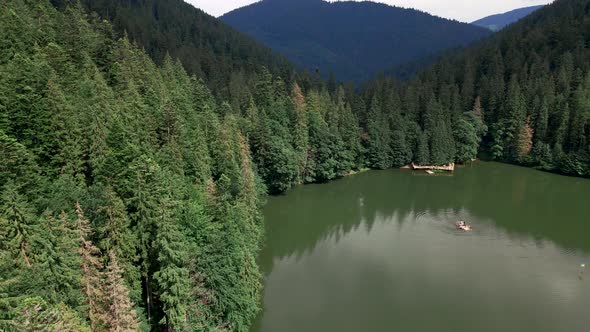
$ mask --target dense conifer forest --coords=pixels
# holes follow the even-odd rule
[[[227,88],[250,83],[244,81],[262,65],[269,69],[273,74],[289,77],[293,67],[286,58],[262,45],[211,16],[183,1],[171,0],[116,1],[110,0],[79,0],[82,5],[91,13],[97,13],[102,18],[110,21],[118,35],[126,34],[130,39],[139,43],[153,59],[156,64],[161,65],[167,55],[180,60],[189,74],[194,74],[203,79],[215,95],[227,98],[230,92]],[[78,0],[51,0],[55,6],[62,9]]]
[[[441,51],[466,46],[490,35],[492,31],[478,26],[443,18],[409,8],[394,7],[378,1],[335,1],[313,0],[262,0],[232,11],[221,16],[220,20],[245,33],[284,55],[301,67],[314,71],[318,68],[326,80],[331,72],[340,80],[361,83],[371,78],[385,68],[404,64],[411,61],[426,61],[429,57],[437,55]]]
[[[0,73],[0,182],[2,186],[0,202],[0,331],[35,331],[45,328],[52,331],[104,331],[161,330],[224,330],[245,331],[258,310],[260,276],[255,260],[262,234],[261,207],[265,187],[254,169],[248,144],[251,122],[232,111],[229,104],[218,104],[200,79],[187,75],[181,63],[167,56],[158,68],[146,53],[126,39],[114,39],[110,23],[87,15],[80,6],[68,7],[62,14],[46,1],[15,1],[0,4]]]
[[[446,56],[406,84],[398,85],[386,79],[379,79],[372,83],[364,95],[381,95],[381,101],[394,100],[394,106],[385,108],[382,113],[400,113],[406,121],[406,136],[412,138],[416,120],[424,132],[431,149],[430,162],[434,164],[473,159],[477,150],[487,158],[525,165],[575,176],[590,176],[590,2],[586,0],[559,0],[479,44],[464,51]],[[484,121],[485,126],[467,126],[465,121],[475,115]],[[483,135],[479,149],[472,149],[473,145],[464,143],[478,141],[477,132]],[[419,148],[413,159],[417,161],[426,161]]]
[[[297,184],[330,181],[364,168],[387,169],[413,162],[438,165],[468,162],[480,155],[572,175],[589,176],[590,106],[589,1],[561,0],[477,46],[446,58],[404,85],[383,77],[370,82],[362,91],[289,71],[286,77],[257,63],[242,71],[243,85],[226,80],[225,93],[217,92],[205,73],[187,71],[184,62],[166,54],[157,65],[143,45],[115,32],[111,24],[78,5],[54,7],[49,1],[11,0],[0,3],[0,258],[0,331],[35,331],[43,327],[54,331],[247,331],[259,309],[261,288],[256,256],[264,238],[261,208],[266,193],[279,194]]]

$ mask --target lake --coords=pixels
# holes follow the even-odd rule
[[[583,274],[581,264],[590,264],[590,180],[566,177],[505,164],[481,162],[458,170],[451,176],[432,176],[405,170],[370,171],[327,184],[297,187],[284,196],[270,197],[265,209],[266,227],[266,244],[259,258],[264,278],[263,311],[253,327],[253,332],[408,331],[466,332],[483,331],[590,332],[590,267]],[[475,228],[470,234],[457,231],[454,225],[459,220],[465,220]]]

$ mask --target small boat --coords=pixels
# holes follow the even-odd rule
[[[458,230],[461,230],[465,232],[469,232],[473,230],[473,228],[469,225],[464,222],[464,221],[460,221],[456,223],[456,226]]]

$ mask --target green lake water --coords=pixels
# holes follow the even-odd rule
[[[265,209],[266,227],[266,244],[259,258],[264,278],[263,310],[251,331],[258,332],[404,331],[471,332],[485,331],[544,332],[590,332],[590,266],[581,275],[581,264],[590,265],[590,180],[566,177],[499,163],[479,163],[471,167],[461,168],[451,176],[431,176],[404,170],[370,171],[327,184],[301,186],[282,196],[270,198]],[[462,219],[475,226],[472,233],[459,233],[453,225]]]

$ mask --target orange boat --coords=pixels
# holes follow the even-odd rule
[[[458,230],[461,230],[465,232],[469,232],[472,231],[472,227],[469,225],[467,225],[464,221],[460,221],[456,223],[456,226]]]

